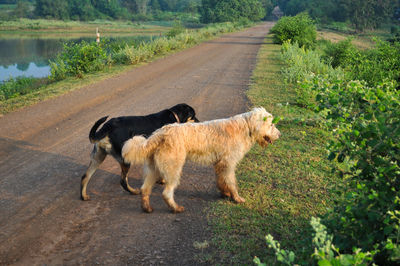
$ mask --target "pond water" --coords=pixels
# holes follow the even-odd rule
[[[11,77],[15,78],[20,76],[33,77],[47,77],[50,73],[49,60],[54,59],[58,53],[62,51],[64,42],[80,42],[84,40],[89,42],[95,39],[86,37],[69,39],[53,38],[12,38],[2,39],[0,35],[0,82],[8,79]],[[131,43],[139,43],[143,41],[148,41],[153,37],[149,36],[114,36],[106,38],[112,41],[117,41],[115,40]]]

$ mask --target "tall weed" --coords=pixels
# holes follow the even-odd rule
[[[309,86],[303,86],[313,80],[317,76],[324,76],[330,79],[343,79],[344,75],[343,71],[339,68],[334,68],[328,64],[326,64],[322,61],[320,52],[313,50],[306,50],[305,47],[301,47],[296,43],[291,43],[288,41],[283,43],[282,48],[281,58],[286,65],[287,66],[281,70],[286,82],[295,84],[295,89],[297,96],[297,103],[302,106],[309,107],[313,106],[317,92]]]
[[[18,96],[27,94],[37,89],[46,84],[47,84],[47,79],[41,79],[30,77],[19,77],[15,78],[11,78],[1,83],[0,84],[0,101],[3,101],[12,98],[18,97]]]

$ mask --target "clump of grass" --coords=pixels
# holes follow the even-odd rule
[[[0,101],[8,100],[9,99],[28,94],[40,88],[49,83],[47,78],[38,79],[40,78],[26,77],[18,77],[16,78],[11,78],[7,80],[0,84]]]
[[[245,157],[236,171],[240,192],[247,201],[243,204],[235,204],[226,200],[217,201],[210,207],[209,218],[214,234],[213,244],[218,247],[213,259],[224,264],[249,265],[256,256],[269,265],[273,265],[277,263],[275,255],[271,250],[266,248],[265,235],[270,234],[280,241],[283,246],[295,251],[301,261],[307,264],[311,259],[308,254],[312,254],[311,239],[311,228],[308,222],[312,216],[323,214],[335,198],[330,192],[337,179],[331,172],[332,164],[327,158],[325,147],[329,134],[318,126],[319,118],[312,112],[296,104],[296,94],[292,86],[283,84],[281,71],[283,64],[279,57],[280,46],[272,44],[272,37],[267,37],[267,42],[261,49],[258,56],[258,63],[253,75],[253,83],[247,94],[254,106],[263,106],[275,116],[284,117],[277,125],[283,136],[273,145],[265,149],[255,146]]]

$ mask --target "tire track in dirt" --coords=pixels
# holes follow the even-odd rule
[[[89,183],[88,192],[92,200],[86,203],[79,199],[80,177],[86,169],[91,148],[87,135],[92,124],[102,116],[138,115],[152,113],[182,102],[188,103],[196,109],[199,119],[206,120],[230,116],[247,110],[248,104],[245,95],[256,60],[258,50],[272,24],[265,23],[241,32],[230,34],[145,65],[135,68],[120,75],[6,115],[0,118],[0,265],[36,265],[40,264],[63,265],[89,264],[114,265],[146,265],[157,264],[189,265],[206,264],[201,258],[202,251],[193,247],[194,242],[210,241],[211,237],[203,209],[212,201],[221,200],[215,186],[214,174],[211,167],[201,167],[188,163],[184,168],[181,184],[175,193],[177,202],[187,208],[183,214],[171,214],[161,198],[162,186],[155,187],[151,200],[155,211],[151,214],[144,214],[140,208],[140,197],[127,194],[119,185],[119,165],[111,158],[107,158]],[[135,166],[129,173],[131,185],[137,187],[141,186],[141,166]]]

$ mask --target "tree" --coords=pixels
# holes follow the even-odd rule
[[[264,18],[271,15],[272,10],[274,9],[275,5],[274,1],[270,0],[260,0],[260,1],[265,13],[263,14],[265,15]]]
[[[202,0],[202,5],[200,9],[201,17],[201,21],[204,23],[222,22],[231,21],[237,21],[242,18],[246,18],[250,20],[255,21],[259,20],[265,16],[265,11],[262,6],[261,2],[257,0]]]
[[[375,28],[379,26],[391,17],[395,9],[395,5],[392,0],[345,0],[344,3],[349,13],[349,18],[350,20],[358,31],[362,31],[369,28],[370,29]]]
[[[18,0],[17,3],[16,7],[13,11],[13,15],[18,18],[27,17],[31,15],[30,9],[30,5],[28,2],[20,0]]]
[[[68,11],[70,18],[74,19],[75,20],[92,20],[97,18],[100,16],[100,12],[97,11],[93,6],[90,0],[69,0],[68,3]]]
[[[69,16],[67,8],[68,3],[66,1],[62,0],[36,0],[35,16],[46,18],[64,19],[68,19],[70,17]]]
[[[136,0],[136,4],[138,9],[138,13],[142,14],[146,14],[147,12],[147,6],[150,0]]]

